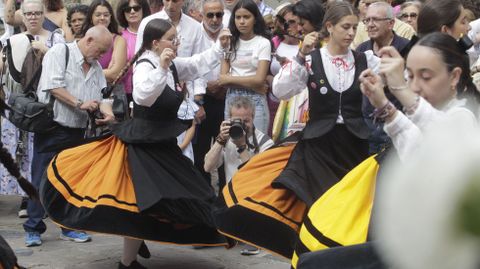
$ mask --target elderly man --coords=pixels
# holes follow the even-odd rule
[[[201,0],[186,0],[184,4],[183,11],[183,13],[188,15],[197,21],[201,23],[203,18],[201,7],[203,1]]]
[[[211,142],[218,134],[218,126],[223,122],[225,102],[225,89],[218,85],[218,79],[220,72],[220,65],[211,72],[207,78],[208,82],[203,106],[208,117],[207,120],[198,125],[196,137],[196,141],[193,145],[194,157],[196,166],[202,173],[209,184],[211,183],[211,179],[210,174],[204,171],[204,158],[206,153],[210,150]],[[209,41],[209,46],[213,46],[217,39],[222,29],[226,27],[222,24],[222,19],[224,15],[224,5],[222,0],[206,0],[202,2],[201,10],[203,15],[202,28],[202,32],[205,39]],[[225,177],[222,169],[219,169],[219,177],[220,187],[225,185]]]
[[[410,40],[415,33],[415,31],[412,26],[400,20],[395,18],[395,22],[393,28],[396,34],[402,37]],[[354,40],[352,44],[352,48],[356,48],[360,44],[368,40],[369,38],[367,30],[367,26],[361,21],[358,25],[357,32]],[[378,2],[384,2],[388,4],[388,1],[384,0],[362,0],[367,9],[372,4]]]
[[[370,40],[364,42],[359,45],[356,50],[360,52],[364,52],[368,50],[373,50],[374,54],[377,55],[380,49],[386,46],[394,46],[400,53],[408,44],[410,40],[398,36],[393,30],[395,19],[392,6],[385,2],[377,2],[370,5],[367,9],[365,18],[363,22],[367,28],[367,32]]]
[[[101,89],[106,86],[106,81],[101,67],[97,60],[112,46],[112,36],[107,28],[100,25],[89,28],[84,37],[77,42],[66,44],[58,44],[54,46],[45,54],[42,65],[42,72],[37,91],[40,102],[48,103],[54,97],[54,120],[59,126],[51,132],[46,134],[37,133],[34,137],[34,149],[32,164],[32,184],[38,188],[42,177],[48,164],[58,152],[52,151],[51,147],[71,144],[83,140],[88,119],[88,112],[94,112],[100,109],[104,119],[97,120],[97,124],[103,124],[114,120],[110,102],[102,102]],[[40,234],[45,232],[46,226],[42,219],[45,213],[43,208],[39,201],[30,200],[27,209],[29,218],[23,225],[26,232],[25,242],[27,246],[37,246],[42,244]],[[85,242],[90,240],[90,236],[83,232],[62,229],[61,239],[77,242]]]
[[[363,42],[355,49],[361,53],[371,49],[377,56],[380,49],[386,46],[393,46],[400,52],[409,44],[409,40],[398,36],[393,30],[395,22],[392,6],[385,2],[374,2],[367,9],[364,21],[370,40]],[[362,110],[366,122],[371,131],[371,134],[369,138],[369,153],[373,154],[379,152],[390,144],[390,139],[383,130],[383,124],[374,122],[371,115],[375,108],[369,103],[368,99],[364,95],[364,100]],[[395,97],[388,92],[387,93],[387,97],[400,109],[401,105]]]

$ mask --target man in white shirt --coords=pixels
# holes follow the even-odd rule
[[[99,119],[97,123],[105,123],[114,121],[111,103],[102,101],[101,89],[106,86],[106,80],[101,67],[97,60],[112,46],[112,36],[106,27],[98,25],[89,29],[83,38],[78,41],[67,44],[58,44],[49,49],[43,58],[41,75],[37,90],[39,101],[47,103],[54,97],[54,120],[59,126],[49,133],[35,133],[32,164],[32,184],[39,188],[42,177],[49,163],[58,152],[47,149],[56,145],[64,145],[81,141],[84,135],[88,117],[87,112],[93,112],[100,110],[105,119]],[[47,227],[43,221],[45,212],[39,201],[29,200],[28,205],[28,219],[23,225],[26,234],[25,243],[27,247],[38,246],[42,244],[40,235],[45,232]],[[68,230],[62,227],[61,239],[77,242],[86,242],[91,240],[90,236],[83,232]]]
[[[254,114],[255,110],[253,105],[249,98],[242,96],[236,96],[229,105],[230,117],[221,123],[219,133],[214,144],[205,157],[205,163],[204,167],[205,171],[209,172],[225,163],[225,170],[227,181],[230,181],[233,176],[238,170],[238,166],[244,163],[255,155],[264,151],[273,145],[273,141],[266,135],[254,127],[253,122]],[[242,126],[243,133],[237,137],[229,132],[233,131],[232,125]]]
[[[205,77],[208,81],[203,107],[208,116],[208,120],[206,120],[197,126],[196,140],[193,144],[194,159],[196,167],[201,171],[208,184],[212,184],[210,173],[204,172],[204,162],[205,154],[210,150],[211,142],[218,134],[218,127],[224,119],[225,95],[226,89],[218,84],[218,79],[220,72],[220,64]],[[222,0],[203,0],[201,10],[203,16],[202,27],[202,32],[205,39],[213,47],[221,31],[225,27],[222,22],[222,18],[224,15],[224,5]],[[221,186],[225,181],[225,175],[222,169],[220,169],[218,178]]]
[[[254,106],[248,97],[241,96],[237,96],[230,102],[229,109],[230,118],[222,122],[220,126],[219,134],[209,152],[206,154],[204,168],[206,172],[210,172],[224,164],[226,178],[228,182],[238,170],[238,166],[246,162],[255,155],[264,151],[273,145],[273,141],[266,135],[254,127],[253,122],[255,109]],[[255,247],[247,245],[246,248],[241,251],[242,255],[254,255],[259,253],[259,250]]]

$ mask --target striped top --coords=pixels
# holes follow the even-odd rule
[[[67,67],[65,71],[65,57],[66,49],[63,44],[59,44],[55,45],[45,54],[42,65],[42,73],[37,91],[38,97],[40,102],[48,103],[50,99],[49,89],[64,88],[73,96],[84,101],[95,100],[102,101],[101,89],[107,86],[101,65],[96,61],[92,63],[88,73],[84,76],[82,65],[84,62],[84,58],[76,42],[67,44],[69,51],[69,59]],[[54,104],[54,120],[62,126],[73,128],[86,128],[88,117],[87,113],[71,106],[56,100]]]

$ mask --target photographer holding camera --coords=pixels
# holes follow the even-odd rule
[[[205,156],[204,168],[207,173],[219,167],[224,163],[225,169],[226,180],[229,181],[238,169],[238,166],[246,162],[253,156],[272,146],[273,142],[269,137],[254,127],[253,122],[255,109],[249,98],[241,96],[233,98],[228,109],[230,118],[222,122],[220,126],[220,131],[215,142],[209,151]],[[220,183],[220,190],[225,184]]]
[[[229,118],[221,123],[220,130],[215,142],[205,156],[204,166],[204,170],[208,173],[224,164],[225,174],[226,181],[230,181],[233,176],[237,171],[239,166],[247,161],[253,156],[264,151],[273,145],[273,141],[266,135],[254,127],[253,123],[255,108],[249,97],[240,96],[236,96],[229,104],[228,110],[229,114]],[[259,253],[259,249],[253,246],[247,245],[241,252],[242,255],[255,255]],[[227,182],[219,182],[220,192]]]

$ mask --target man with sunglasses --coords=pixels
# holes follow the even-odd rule
[[[218,127],[223,121],[225,101],[225,94],[226,90],[222,86],[218,85],[218,77],[220,73],[220,64],[215,69],[210,72],[206,78],[208,80],[203,108],[208,116],[208,120],[204,121],[198,125],[196,137],[196,141],[193,145],[194,157],[196,166],[210,185],[212,183],[210,173],[205,172],[204,167],[204,159],[206,154],[210,149],[211,145],[211,141],[217,137],[219,131]],[[224,26],[222,21],[224,14],[224,4],[222,0],[203,0],[201,10],[203,16],[202,25],[202,32],[205,39],[209,41],[209,47],[214,45],[222,29],[229,26]],[[219,169],[219,178],[220,186],[224,185],[225,178],[223,169]]]
[[[412,26],[394,17],[394,22],[393,29],[398,36],[405,38],[410,40],[415,33],[415,31]],[[362,43],[370,39],[367,30],[367,26],[363,22],[359,22],[356,35],[354,40],[351,46],[354,48],[358,47]],[[384,2],[390,5],[387,0],[363,0],[363,2],[367,8],[372,4],[378,2]]]

